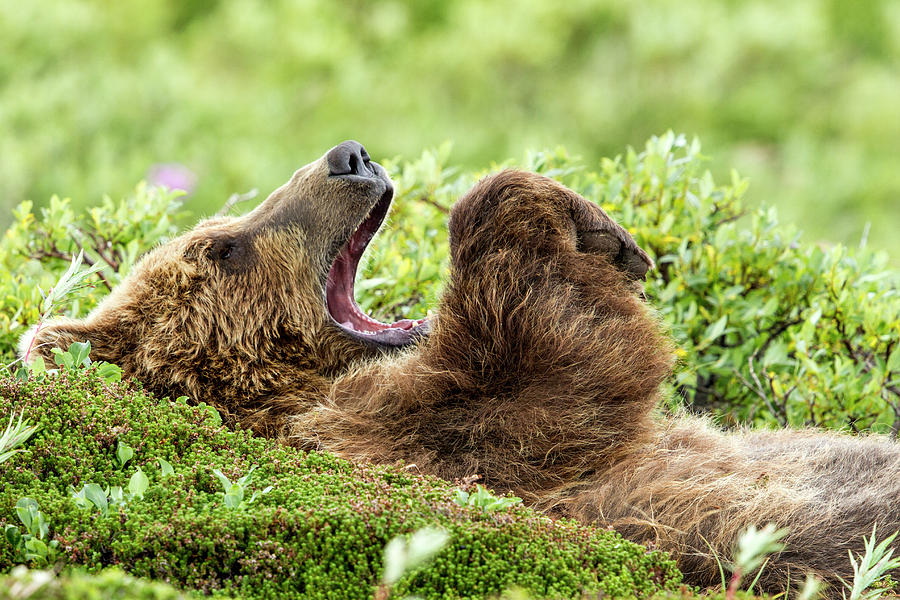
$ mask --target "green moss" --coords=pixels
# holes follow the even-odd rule
[[[238,595],[245,598],[371,598],[381,573],[382,549],[391,537],[429,525],[445,527],[452,540],[429,567],[400,580],[395,589],[397,595],[415,594],[429,598],[485,597],[516,585],[539,597],[573,597],[598,590],[614,596],[645,596],[677,585],[680,576],[668,556],[627,542],[614,533],[549,519],[521,506],[491,513],[455,504],[452,485],[395,468],[356,466],[327,454],[307,453],[221,426],[216,415],[206,407],[155,399],[133,384],[104,382],[89,370],[26,382],[0,377],[0,415],[19,409],[42,426],[22,452],[0,467],[0,527],[18,523],[14,504],[23,496],[34,498],[51,523],[51,534],[66,561],[93,571],[109,566],[125,569],[132,575],[169,582],[181,588]],[[70,496],[69,486],[79,489],[87,483],[125,487],[139,466],[151,481],[144,497],[112,508],[105,517],[99,510],[79,508]],[[219,469],[234,482],[254,465],[258,466],[248,493],[274,487],[244,510],[226,508],[221,485],[211,470]],[[119,440],[134,448],[134,458],[122,469],[114,459]],[[0,539],[0,569],[7,570],[14,564],[11,547]],[[170,462],[175,474],[163,477],[157,458]]]

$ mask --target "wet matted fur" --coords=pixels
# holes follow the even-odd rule
[[[671,372],[673,346],[642,296],[641,280],[652,262],[627,233],[595,205],[546,177],[510,170],[485,178],[455,204],[450,218],[451,272],[435,318],[424,323],[372,324],[352,303],[352,282],[359,256],[381,222],[393,191],[389,179],[358,145],[345,143],[299,171],[255,210],[244,216],[213,219],[147,254],[128,277],[84,320],[55,319],[35,339],[39,354],[49,358],[51,347],[89,339],[96,359],[114,362],[159,395],[185,395],[217,406],[230,421],[304,447],[327,449],[354,461],[398,462],[451,480],[477,474],[495,491],[509,490],[548,512],[615,528],[629,538],[671,551],[691,584],[714,585],[720,581],[715,555],[728,561],[736,534],[748,525],[772,522],[790,529],[786,549],[766,566],[760,583],[764,590],[777,591],[811,571],[831,581],[851,575],[846,549],[860,550],[875,520],[883,533],[900,529],[900,447],[887,439],[795,430],[724,433],[697,417],[659,412],[660,386]]]

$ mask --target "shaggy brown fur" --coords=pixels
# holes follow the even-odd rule
[[[510,490],[547,511],[617,528],[627,537],[671,551],[691,583],[707,585],[720,581],[712,551],[727,561],[737,533],[750,524],[774,523],[791,529],[786,550],[766,567],[761,585],[775,591],[813,571],[833,582],[835,575],[850,576],[847,549],[859,549],[874,520],[885,534],[900,528],[900,446],[880,437],[855,438],[811,431],[773,431],[724,434],[695,416],[664,416],[657,411],[660,384],[670,375],[673,348],[642,296],[640,281],[651,263],[626,232],[595,206],[551,179],[508,170],[481,181],[454,206],[450,223],[452,266],[449,281],[427,338],[396,351],[352,337],[335,324],[323,299],[331,263],[340,248],[391,188],[383,171],[372,162],[372,177],[334,177],[326,157],[303,168],[248,216],[211,220],[147,255],[131,275],[85,321],[55,320],[38,335],[39,351],[47,357],[51,346],[89,338],[96,358],[115,362],[159,394],[187,396],[216,405],[233,421],[302,446],[328,449],[353,460],[414,464],[419,470],[452,479],[479,473],[498,492]]]

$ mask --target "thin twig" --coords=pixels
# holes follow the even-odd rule
[[[423,194],[417,199],[435,208],[444,214],[449,214],[450,210],[440,204],[435,200],[428,194]]]
[[[254,199],[258,193],[258,189],[254,188],[243,194],[233,193],[219,210],[215,213],[214,217],[223,217],[228,215],[232,208],[238,204]]]
[[[786,403],[787,396],[782,400],[782,409],[779,411],[773,403],[766,392],[764,387],[756,372],[754,365],[754,360],[757,354],[755,353],[748,358],[748,362],[749,372],[755,384],[751,384],[737,369],[732,369],[734,373],[744,385],[762,399],[770,411],[782,426],[787,426]],[[772,380],[766,375],[771,390],[774,397],[779,397],[775,392]],[[794,387],[789,391],[788,395],[793,391]]]
[[[100,257],[105,262],[115,271],[118,273],[120,266],[119,262],[106,254],[105,249],[111,246],[111,243],[107,240],[91,232],[87,234],[91,241],[94,249]],[[76,242],[82,250],[83,248],[78,240]]]

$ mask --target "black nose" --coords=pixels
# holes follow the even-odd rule
[[[370,165],[370,158],[364,147],[359,143],[355,141],[345,141],[332,149],[327,153],[326,158],[330,175],[351,175],[374,176],[375,172]]]

